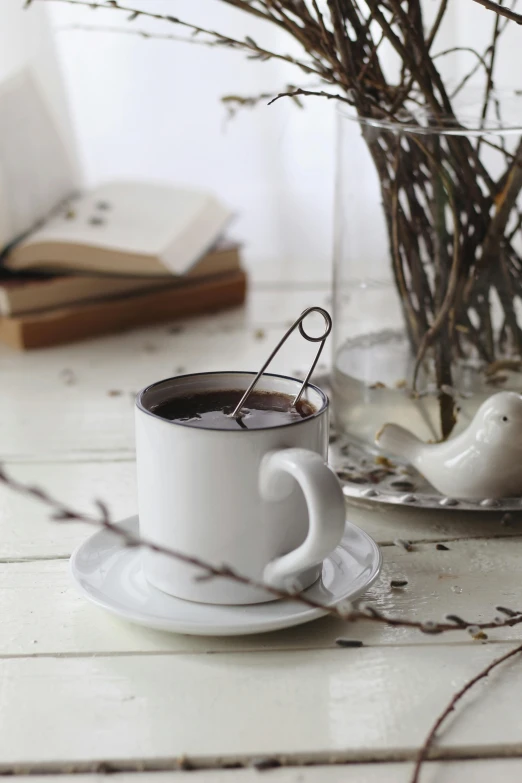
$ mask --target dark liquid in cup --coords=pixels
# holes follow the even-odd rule
[[[217,390],[170,399],[151,408],[151,412],[165,419],[196,427],[236,430],[243,429],[259,429],[289,424],[311,416],[316,412],[315,406],[305,400],[300,400],[296,407],[292,405],[293,397],[282,393],[254,391],[249,396],[238,417],[232,419],[230,415],[237,405],[244,392],[240,390]]]

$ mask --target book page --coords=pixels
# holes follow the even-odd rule
[[[155,183],[123,181],[108,183],[69,201],[67,205],[34,232],[13,251],[13,257],[33,247],[41,248],[42,244],[53,245],[52,251],[58,255],[60,245],[68,246],[67,252],[73,269],[75,254],[71,246],[112,251],[121,255],[140,255],[154,259],[165,266],[166,273],[183,274],[219,237],[230,217],[229,212],[207,193]],[[96,268],[96,254],[93,253],[93,268]]]
[[[76,170],[51,114],[29,70],[24,70],[0,85],[0,250],[31,229],[77,189]]]

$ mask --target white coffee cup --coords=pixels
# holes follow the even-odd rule
[[[315,407],[315,413],[306,418],[286,424],[259,429],[218,430],[167,420],[152,412],[155,406],[170,399],[213,390],[246,389],[255,374],[245,372],[220,372],[180,376],[155,383],[139,392],[136,401],[136,434],[140,535],[156,543],[199,558],[214,565],[225,564],[253,580],[284,589],[309,586],[320,576],[323,561],[338,545],[343,535],[345,519],[344,497],[336,476],[326,464],[329,424],[329,398],[318,388],[309,384],[304,397]],[[273,595],[261,589],[239,584],[226,578],[197,581],[202,570],[159,553],[143,551],[143,570],[149,583],[167,593],[181,598],[205,603],[250,604],[273,600]],[[302,382],[284,376],[264,374],[255,389],[296,396]]]

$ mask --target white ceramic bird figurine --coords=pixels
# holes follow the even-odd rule
[[[394,424],[386,424],[376,436],[376,442],[383,450],[407,460],[442,494],[457,499],[475,499],[516,497],[522,495],[522,396],[513,392],[502,392],[491,396],[481,405],[467,429],[454,438],[442,443],[426,444],[405,428]]]

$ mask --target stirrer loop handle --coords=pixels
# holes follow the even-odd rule
[[[293,406],[297,405],[318,362],[326,340],[331,332],[332,326],[332,319],[328,312],[324,309],[315,305],[306,309],[287,331],[271,353],[246,391],[230,416],[236,418],[242,407],[262,375],[287,339],[294,330],[298,327],[302,337],[308,341],[321,343],[314,360],[306,376],[298,393],[292,403]],[[325,323],[325,330],[323,334],[318,336],[311,336],[304,329],[303,322],[311,312],[318,312],[323,316]]]

